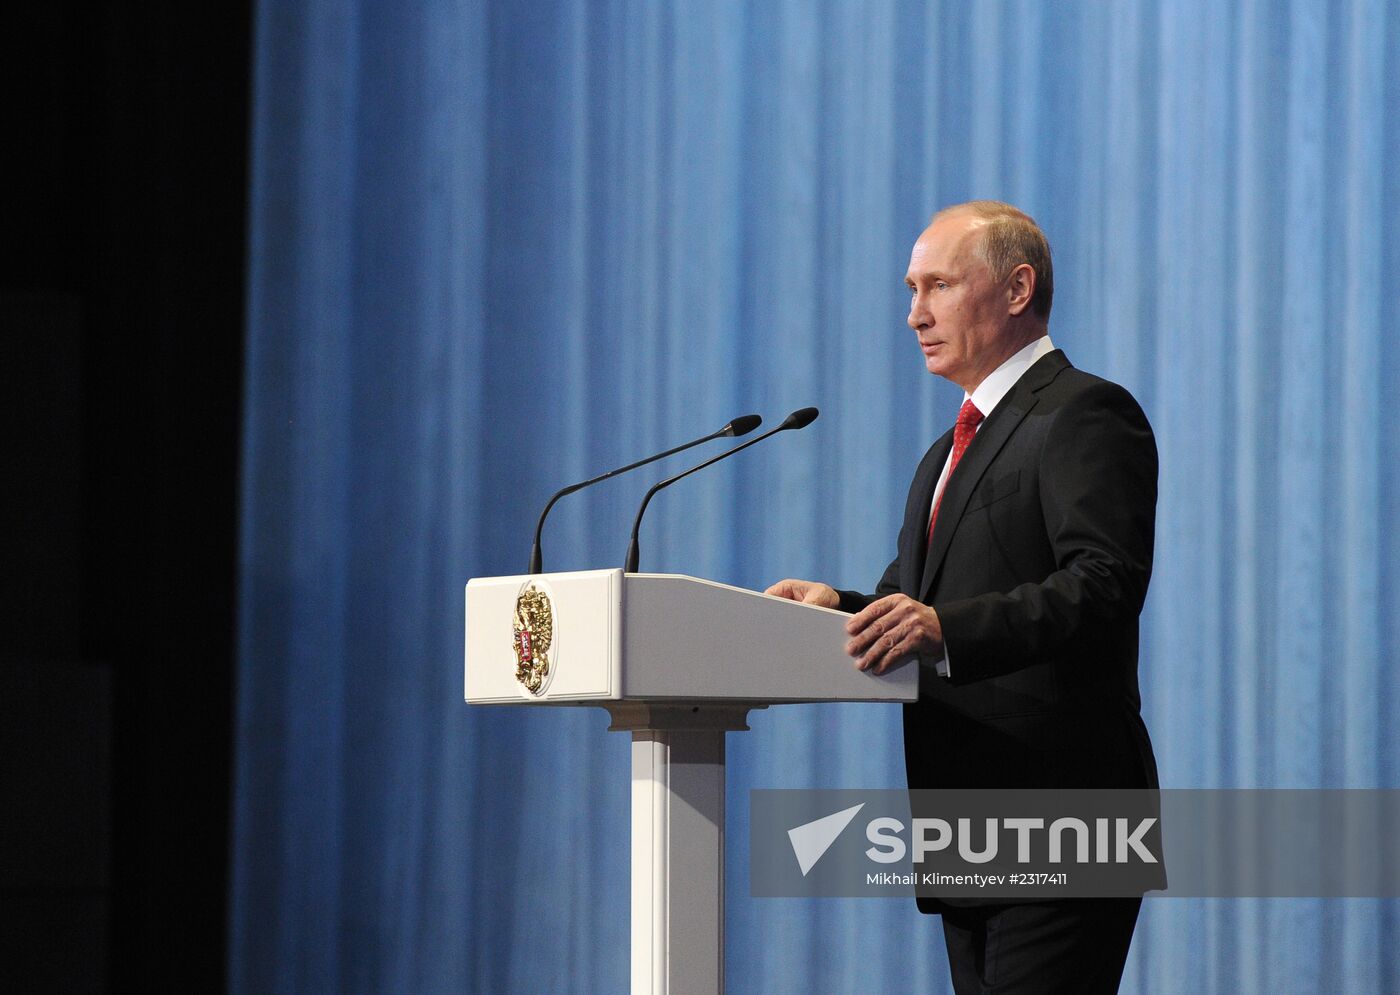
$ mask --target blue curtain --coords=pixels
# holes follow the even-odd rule
[[[756,588],[787,574],[869,589],[891,555],[906,484],[924,447],[951,423],[960,394],[927,375],[904,319],[906,253],[933,208],[976,196],[1012,200],[1039,219],[1054,246],[1059,280],[1051,334],[1076,364],[1129,386],[1154,422],[1162,457],[1158,563],[1144,620],[1143,701],[1167,786],[1398,786],[1400,531],[1400,345],[1392,287],[1400,262],[1400,10],[1381,2],[1007,2],[619,0],[489,3],[261,0],[257,16],[230,979],[235,991],[621,991],[628,984],[628,744],[599,710],[468,709],[462,702],[462,586],[469,577],[523,572],[535,513],[554,488],[714,428],[736,414],[821,406],[822,419],[678,486],[655,501],[643,534],[643,569],[687,573]],[[728,970],[732,991],[948,990],[940,925],[900,902],[753,900],[747,894],[747,793],[749,788],[902,784],[898,712],[871,706],[790,706],[755,715],[751,732],[730,735]],[[1379,901],[1148,901],[1124,979],[1127,991],[1397,991],[1397,903]],[[567,499],[544,535],[548,569],[619,566],[645,473]]]

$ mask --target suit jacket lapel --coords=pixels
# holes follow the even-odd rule
[[[921,464],[913,486],[914,498],[907,531],[909,547],[899,550],[901,568],[900,585],[903,592],[917,592],[929,547],[927,533],[928,515],[936,485],[953,443],[953,433],[951,429],[932,445]]]
[[[948,550],[953,535],[973,492],[988,468],[1014,432],[1037,402],[1036,393],[1069,364],[1062,351],[1057,350],[1042,358],[1027,371],[988,417],[963,455],[945,488],[933,534],[923,566],[919,588],[919,601],[926,601]]]

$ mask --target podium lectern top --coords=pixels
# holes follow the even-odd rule
[[[466,585],[465,696],[469,703],[605,703],[617,701],[793,703],[831,701],[913,701],[918,695],[918,667],[909,664],[880,677],[856,670],[844,651],[846,614],[683,575],[627,574],[615,569],[474,579]]]

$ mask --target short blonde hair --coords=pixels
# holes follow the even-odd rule
[[[997,280],[1005,280],[1018,265],[1028,264],[1036,274],[1035,286],[1030,304],[1032,311],[1042,319],[1048,319],[1053,299],[1053,268],[1048,240],[1033,218],[1012,205],[994,200],[976,200],[944,208],[935,214],[933,220],[955,213],[968,213],[984,222],[977,248],[978,255],[989,267]]]

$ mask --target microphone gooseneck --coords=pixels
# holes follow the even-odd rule
[[[538,574],[543,572],[541,544],[542,530],[546,518],[555,503],[563,496],[717,438],[742,436],[757,428],[762,422],[762,418],[754,413],[733,419],[719,430],[703,437],[578,483],[563,488],[551,497],[540,514],[534,536],[529,565],[528,574]]]
[[[783,431],[804,428],[818,417],[819,411],[814,406],[794,411],[777,427],[743,444],[711,458],[674,476],[656,483],[646,494],[641,503],[635,518],[624,568],[625,573],[637,573],[639,561],[639,532],[642,519],[649,502],[657,492],[686,477],[733,455]]]

